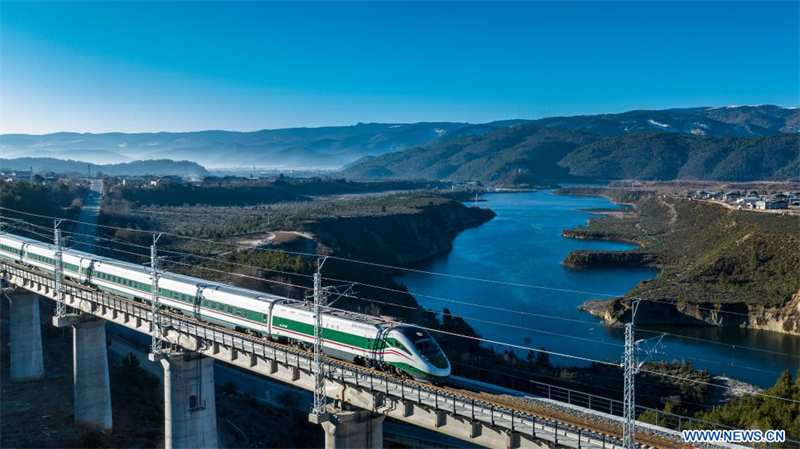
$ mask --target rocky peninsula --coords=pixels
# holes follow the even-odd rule
[[[631,299],[644,298],[637,314],[637,322],[644,324],[672,324],[746,327],[800,335],[800,245],[800,216],[731,210],[717,205],[674,196],[662,195],[652,191],[594,187],[564,188],[555,193],[606,196],[616,202],[634,204],[635,208],[628,212],[591,218],[586,226],[564,231],[564,237],[623,241],[637,244],[639,248],[627,251],[577,251],[568,255],[562,265],[575,269],[642,267],[655,267],[661,270],[655,279],[644,281],[627,294],[616,299],[588,301],[580,308],[610,323],[629,320]]]

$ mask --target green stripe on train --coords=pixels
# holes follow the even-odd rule
[[[323,329],[323,338],[327,340],[355,347],[364,350],[381,350],[385,346],[381,340],[377,340],[378,344],[375,345],[376,340],[362,337],[333,329]],[[314,335],[314,325],[275,316],[273,316],[273,328],[284,329],[300,333],[310,337]]]

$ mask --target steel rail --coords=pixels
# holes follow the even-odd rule
[[[326,378],[361,387],[366,387],[398,398],[494,425],[535,437],[540,430],[557,438],[561,435],[568,439],[575,439],[562,432],[577,433],[579,442],[582,437],[613,445],[621,445],[622,426],[597,421],[525,402],[509,397],[449,388],[397,377],[384,372],[336,359],[325,357]],[[210,342],[220,344],[243,353],[258,356],[311,372],[313,363],[311,352],[191,318],[165,309],[161,317],[164,330],[171,329]],[[103,306],[141,320],[152,321],[152,314],[147,304],[99,290],[67,279],[64,283],[65,293],[82,302],[87,300],[93,313]],[[55,288],[55,281],[49,273],[14,262],[2,260],[0,264],[0,278],[7,279],[9,275],[22,277],[23,285],[36,283],[47,290]],[[687,446],[677,441],[637,431],[637,444],[657,448],[674,448]]]

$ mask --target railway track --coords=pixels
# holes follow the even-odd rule
[[[537,405],[511,397],[422,382],[410,379],[403,379],[393,374],[326,356],[325,363],[376,377],[383,377],[402,381],[423,390],[438,392],[445,396],[455,397],[465,401],[477,401],[491,405],[501,410],[532,416],[598,435],[605,435],[615,439],[622,439],[622,426],[599,421]],[[313,352],[288,345],[203,321],[168,309],[162,309],[162,314],[181,320],[187,320],[199,326],[216,328],[257,344],[265,345],[303,357],[309,357]],[[638,431],[635,436],[637,444],[660,449],[689,447],[689,446],[670,439]],[[148,304],[106,292],[102,292],[139,308],[149,308]],[[88,289],[85,285],[65,278],[64,285],[79,289]],[[50,273],[37,273],[51,279]],[[29,271],[29,267],[13,264]]]
[[[622,439],[622,426],[597,421],[536,405],[510,397],[437,385],[405,378],[372,368],[325,356],[325,363],[346,368],[364,373],[377,377],[386,377],[402,380],[408,384],[429,390],[436,390],[444,395],[455,396],[465,400],[471,399],[491,404],[498,408],[529,415],[548,420],[558,422],[567,426],[598,434],[606,435],[618,439]],[[683,448],[690,446],[672,440],[637,431],[635,439],[638,444],[654,448],[665,449]],[[242,338],[265,344],[304,356],[311,356],[313,352],[266,339],[258,338],[246,333],[224,328],[228,332],[234,333]],[[194,321],[194,318],[168,311],[169,315],[176,315],[184,319],[188,318]],[[220,326],[200,321],[204,325],[221,328]]]

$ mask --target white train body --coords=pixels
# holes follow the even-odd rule
[[[159,277],[159,303],[163,306],[200,320],[251,333],[259,336],[286,341],[308,348],[314,341],[314,316],[311,304],[261,292],[176,274],[165,273]],[[428,332],[415,326],[395,323],[369,316],[326,307],[323,318],[323,345],[325,353],[332,357],[406,374],[420,380],[439,381],[450,375],[450,364],[438,345]],[[150,303],[152,281],[150,268],[65,248],[62,254],[65,277],[128,298]],[[56,251],[53,245],[11,234],[0,234],[0,258],[22,263],[50,273],[54,271]]]

